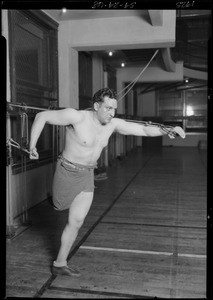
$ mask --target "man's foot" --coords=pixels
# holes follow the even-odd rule
[[[52,274],[55,275],[60,275],[71,276],[75,276],[79,277],[81,274],[76,270],[67,266],[59,267],[52,266]]]

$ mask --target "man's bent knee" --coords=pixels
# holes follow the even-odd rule
[[[73,227],[77,229],[80,229],[83,224],[85,218],[81,219],[83,218],[73,217],[71,218],[69,218],[68,222],[68,226]]]
[[[72,223],[73,221],[76,225],[81,227],[88,212],[92,202],[93,197],[93,193],[91,193],[81,192],[74,200],[71,205],[70,207],[69,214],[69,221],[67,222]],[[77,225],[78,224],[80,225]]]

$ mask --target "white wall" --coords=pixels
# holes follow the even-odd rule
[[[175,34],[176,14],[176,10],[163,10],[163,22],[162,26],[154,26],[148,21],[142,17],[129,16],[123,17],[104,18],[86,19],[66,21],[60,23],[60,29],[64,34],[69,44],[74,48],[78,50],[100,50],[117,49],[155,48],[162,48],[173,47],[175,44]]]
[[[60,47],[59,54],[59,106],[62,107],[70,107],[78,109],[79,107],[79,86],[78,71],[79,73],[78,64],[78,51],[77,51],[71,47]],[[66,57],[66,67],[62,67],[62,66],[64,62],[64,57]],[[60,36],[59,34],[59,45],[61,42],[63,46],[63,41],[61,41]]]

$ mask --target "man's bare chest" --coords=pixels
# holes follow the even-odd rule
[[[97,127],[89,123],[85,123],[83,124],[79,124],[75,126],[71,126],[67,127],[67,132],[68,138],[72,141],[74,141],[79,144],[86,147],[103,147],[107,146],[109,138],[113,131],[113,127],[108,124],[104,126],[97,126]]]

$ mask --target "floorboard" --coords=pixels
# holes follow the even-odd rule
[[[95,182],[96,187],[94,200],[90,211],[81,229],[71,252],[69,264],[77,266],[82,274],[80,278],[57,276],[51,276],[50,267],[57,254],[61,234],[67,218],[67,212],[56,212],[48,201],[44,201],[29,211],[29,218],[32,223],[30,227],[12,239],[7,241],[6,248],[6,297],[79,298],[162,298],[206,298],[206,234],[207,162],[206,151],[199,151],[195,148],[176,148],[166,147],[157,152],[149,153],[143,149],[139,149],[123,160],[116,163],[106,171],[109,179]]]

